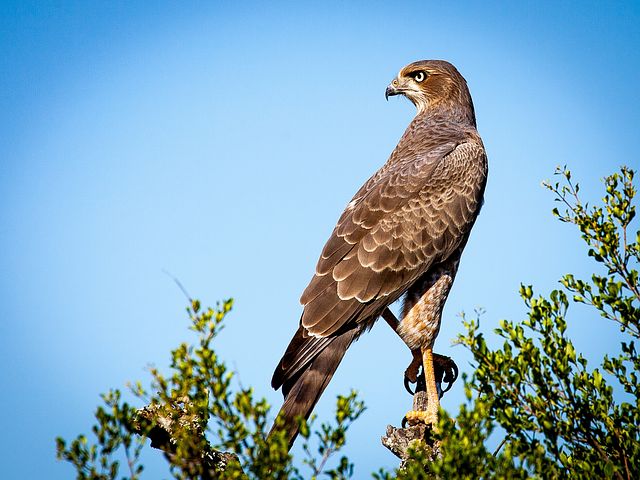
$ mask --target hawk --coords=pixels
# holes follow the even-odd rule
[[[300,299],[304,308],[298,328],[275,370],[272,380],[273,389],[283,388],[284,402],[279,414],[291,446],[298,432],[298,417],[308,417],[334,374],[348,347],[382,315],[394,328],[413,353],[415,359],[405,375],[413,382],[421,363],[425,376],[428,405],[426,412],[409,412],[406,418],[411,422],[422,421],[436,427],[439,399],[434,373],[432,348],[440,327],[442,311],[457,271],[461,255],[482,205],[488,170],[487,159],[481,138],[477,132],[473,103],[465,79],[451,63],[439,60],[426,60],[412,63],[404,67],[386,89],[385,96],[403,95],[415,105],[417,113],[387,161],[357,192],[340,217],[318,260],[315,273]],[[388,306],[404,296],[402,319],[398,325]]]

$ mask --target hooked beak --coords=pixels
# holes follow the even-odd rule
[[[388,85],[385,91],[385,99],[388,101],[389,96],[394,96],[400,94],[401,92],[397,89],[396,85],[398,84],[397,80],[395,80],[390,84]]]

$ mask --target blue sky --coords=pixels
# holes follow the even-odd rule
[[[438,58],[453,62],[468,80],[491,165],[485,206],[474,230],[446,309],[436,351],[453,356],[468,371],[468,355],[450,342],[462,328],[457,313],[484,307],[483,326],[488,333],[500,318],[520,319],[525,313],[516,293],[520,282],[533,283],[542,293],[554,288],[563,272],[586,274],[590,268],[575,232],[551,218],[552,198],[539,184],[560,164],[569,164],[584,186],[585,196],[599,198],[599,179],[624,163],[638,168],[640,56],[640,9],[637,3],[468,3],[419,2],[223,3],[41,2],[3,2],[0,9],[0,352],[4,433],[0,440],[5,478],[71,478],[71,468],[54,460],[54,438],[88,431],[100,391],[146,377],[147,364],[166,365],[169,350],[188,337],[184,296],[162,269],[177,276],[191,294],[206,303],[233,296],[237,303],[217,347],[247,385],[279,407],[281,396],[268,387],[271,374],[300,318],[298,298],[310,278],[320,249],[352,194],[386,159],[415,112],[406,99],[384,100],[384,89],[402,66],[417,59]],[[358,388],[370,407],[353,429],[347,452],[357,464],[356,477],[397,462],[377,441],[388,423],[398,424],[411,402],[402,387],[402,374],[410,355],[382,322],[350,349],[316,411],[323,417],[331,411],[336,394]],[[617,344],[616,329],[575,310],[569,326],[579,348],[594,358]],[[461,382],[444,398],[443,406],[454,413],[463,398]],[[151,479],[164,475],[156,451],[146,456]]]

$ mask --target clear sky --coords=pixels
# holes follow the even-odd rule
[[[454,63],[468,80],[491,165],[485,206],[474,230],[446,309],[436,351],[454,356],[463,370],[469,370],[467,352],[450,344],[462,327],[456,313],[483,306],[486,333],[502,318],[521,319],[525,313],[516,293],[520,282],[533,283],[541,293],[550,291],[564,272],[587,273],[586,256],[574,231],[551,218],[552,198],[539,184],[560,164],[569,164],[584,186],[586,196],[599,197],[599,179],[624,163],[638,167],[640,56],[640,5],[636,2],[518,2],[344,2],[292,3],[210,2],[175,3],[3,1],[0,8],[0,377],[3,433],[0,437],[3,478],[71,478],[72,469],[54,460],[54,437],[88,432],[99,393],[146,376],[147,364],[166,365],[170,349],[188,338],[184,297],[162,269],[177,275],[191,295],[208,304],[232,296],[237,302],[217,347],[246,384],[279,407],[282,397],[269,387],[270,376],[300,318],[299,296],[310,278],[323,243],[351,195],[385,161],[414,113],[413,105],[399,97],[384,101],[384,89],[402,66],[417,59],[445,59]],[[411,356],[383,321],[351,348],[316,411],[324,418],[333,408],[335,395],[356,387],[370,408],[353,428],[347,452],[357,464],[356,478],[397,462],[378,442],[388,423],[398,424],[412,400],[402,388],[402,373]],[[593,357],[616,345],[615,327],[598,329],[599,323],[573,309],[571,330],[580,349]],[[444,399],[443,406],[454,413],[463,397],[460,381]],[[149,479],[163,475],[158,452],[148,454]]]

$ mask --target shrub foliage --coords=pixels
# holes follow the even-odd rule
[[[633,170],[624,167],[604,180],[605,194],[601,203],[593,206],[583,202],[567,168],[557,169],[558,182],[545,184],[561,205],[552,212],[560,221],[577,226],[596,271],[588,280],[569,274],[562,277],[559,288],[546,295],[535,294],[532,286],[522,285],[519,291],[528,312],[521,322],[502,320],[495,332],[503,343],[493,349],[486,341],[477,318],[462,318],[467,331],[457,339],[473,353],[474,371],[463,379],[467,398],[454,419],[442,410],[439,434],[441,457],[432,460],[425,445],[417,442],[404,469],[391,472],[381,470],[373,476],[378,479],[463,478],[602,478],[633,479],[640,471],[640,357],[635,343],[640,335],[640,288],[638,284],[638,264],[640,260],[640,231],[632,232],[630,226],[635,216]],[[214,308],[203,309],[194,299],[187,311],[198,341],[193,345],[182,344],[172,351],[170,376],[151,368],[151,386],[145,390],[139,382],[129,388],[134,399],[147,407],[141,410],[127,403],[118,389],[104,395],[95,415],[92,441],[82,434],[69,443],[57,438],[57,455],[74,465],[78,479],[141,479],[140,453],[147,438],[164,451],[173,476],[179,479],[204,478],[351,478],[355,467],[346,457],[332,458],[345,443],[347,428],[366,408],[354,393],[338,397],[334,420],[317,428],[312,436],[314,419],[301,425],[305,456],[299,472],[287,451],[285,437],[278,433],[265,440],[270,421],[270,407],[264,399],[256,399],[253,390],[236,385],[233,373],[217,355],[213,343],[233,302],[227,301]],[[576,348],[567,333],[567,316],[571,304],[587,305],[577,313],[591,312],[601,318],[601,328],[593,333],[596,343],[608,328],[619,330],[620,344],[593,366]],[[376,435],[372,435],[371,451],[380,448]],[[167,438],[158,440],[158,431]]]

